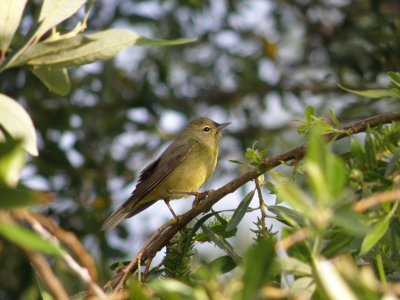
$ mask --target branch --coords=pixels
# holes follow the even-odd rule
[[[84,266],[79,265],[73,257],[63,249],[60,257],[69,268],[73,272],[84,282],[88,285],[90,293],[96,296],[100,299],[105,299],[106,295],[96,282],[97,274],[94,268],[93,272],[94,262],[91,266],[92,259],[78,240],[73,234],[63,230],[59,227],[51,220],[45,216],[22,209],[13,211],[13,216],[19,220],[28,222],[34,231],[57,246],[62,242],[72,250],[83,263]]]
[[[168,244],[169,240],[180,230],[196,217],[201,214],[210,211],[213,205],[227,195],[234,192],[243,185],[248,182],[255,179],[263,173],[280,165],[284,162],[295,160],[300,160],[304,157],[306,150],[306,145],[304,144],[279,155],[272,157],[265,157],[263,160],[263,169],[260,174],[256,169],[247,172],[216,190],[209,191],[202,194],[208,194],[207,198],[200,202],[199,205],[194,207],[186,213],[180,216],[178,220],[168,228],[159,233],[156,237],[152,236],[152,241],[145,250],[141,249],[141,259],[144,260],[153,255],[159,251]],[[325,135],[328,141],[338,140],[351,135],[366,131],[369,127],[375,127],[379,125],[391,123],[395,121],[400,121],[400,112],[392,112],[375,116],[361,121],[355,122],[343,128],[347,133]],[[113,292],[117,292],[121,290],[127,277],[123,275],[137,270],[138,265],[136,255],[127,268],[119,269],[119,273],[114,278],[118,279]]]
[[[55,299],[64,300],[68,300],[69,297],[59,279],[56,277],[48,263],[46,258],[42,254],[33,251],[25,250],[25,252],[29,258],[30,261],[34,267],[34,268],[38,273],[41,280],[44,284],[50,293]]]
[[[380,192],[374,194],[367,198],[361,200],[353,204],[352,209],[356,212],[363,212],[368,209],[379,204],[387,202],[392,202],[400,200],[400,189],[394,189],[396,190]]]

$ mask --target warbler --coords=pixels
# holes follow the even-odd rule
[[[174,217],[177,218],[169,204],[169,200],[182,198],[186,197],[190,194],[195,194],[198,190],[207,180],[214,171],[217,162],[219,142],[223,128],[231,123],[225,123],[219,124],[210,119],[203,117],[199,117],[191,121],[187,126],[155,161],[149,164],[140,174],[137,185],[129,198],[114,212],[106,219],[101,228],[101,230],[107,231],[112,229],[125,219],[134,216],[147,208],[159,200],[164,200]]]

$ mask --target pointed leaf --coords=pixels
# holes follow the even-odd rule
[[[243,283],[244,285],[241,299],[258,299],[257,295],[261,287],[262,287],[267,283],[270,278],[271,273],[274,259],[275,255],[274,245],[274,241],[270,239],[263,240],[254,247],[251,247],[246,256],[244,262],[244,266]]]
[[[65,20],[74,14],[82,7],[86,0],[44,0],[41,9],[39,17],[39,21],[41,23],[38,29],[35,34],[38,39],[51,28]]]
[[[236,254],[232,246],[227,240],[220,236],[216,234],[207,226],[203,225],[202,228],[203,232],[209,237],[211,241],[221,249],[227,253],[237,264],[241,263],[241,259],[239,255]]]
[[[384,235],[388,229],[389,225],[389,219],[386,218],[380,221],[379,221],[369,230],[362,243],[360,253],[359,255],[361,256],[365,254],[375,246]]]
[[[11,188],[0,186],[0,209],[6,209],[24,206],[39,204],[50,202],[51,198],[49,194],[32,190],[25,188],[20,187],[16,188]]]
[[[0,220],[0,235],[12,242],[24,248],[40,252],[51,255],[60,255],[62,251],[60,247],[57,246],[49,241],[44,239],[36,233],[32,231],[17,224],[11,224]]]
[[[12,138],[17,139],[22,139],[24,149],[32,155],[36,156],[38,153],[36,142],[36,135],[34,127],[32,121],[30,117],[23,107],[17,102],[11,98],[3,94],[0,94],[0,124],[7,132]]]
[[[376,99],[379,98],[387,97],[391,97],[400,98],[400,92],[390,89],[374,89],[362,91],[358,90],[354,90],[346,88],[343,86],[339,84],[338,86],[344,90],[364,97]]]
[[[255,189],[254,189],[246,195],[244,199],[241,202],[238,207],[235,211],[229,223],[226,228],[227,231],[229,231],[236,228],[237,226],[243,218],[252,200],[255,193]]]
[[[27,64],[57,67],[68,67],[81,65],[100,60],[105,60],[111,58],[124,49],[136,43],[139,37],[138,35],[131,31],[123,29],[111,29],[96,33],[87,37],[90,41],[78,47],[65,49],[58,52],[49,54],[34,58],[29,60]]]
[[[10,66],[18,66],[26,64],[30,60],[31,60],[47,55],[54,54],[81,46],[86,44],[92,40],[90,38],[82,34],[79,34],[70,38],[69,38],[52,41],[48,41],[40,42],[32,45],[15,58]]]
[[[11,187],[15,187],[19,181],[21,169],[23,168],[25,161],[26,153],[22,147],[20,141],[8,140],[4,142],[0,142],[0,184]]]
[[[20,23],[23,11],[25,7],[27,0],[0,0],[0,51],[5,52],[8,48]]]
[[[197,37],[179,38],[180,39],[171,40],[167,40],[157,39],[151,38],[141,37],[137,40],[136,45],[141,46],[171,46],[180,45],[184,44],[191,43],[197,40]]]
[[[52,92],[61,96],[65,96],[69,93],[71,88],[71,84],[69,78],[67,69],[63,68],[41,67],[34,67],[32,71],[34,75],[36,75],[48,89]]]

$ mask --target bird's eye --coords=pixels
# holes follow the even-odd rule
[[[207,126],[203,128],[203,131],[208,132],[211,130],[209,126],[208,128]]]

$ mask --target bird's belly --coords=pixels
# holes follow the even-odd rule
[[[153,191],[152,195],[156,195],[157,199],[163,199],[167,198],[172,199],[177,199],[187,197],[187,194],[179,194],[179,192],[197,192],[200,187],[204,184],[215,168],[215,162],[211,160],[207,157],[194,159],[189,156],[181,164],[177,166],[165,180]],[[190,154],[197,155],[195,152]]]

